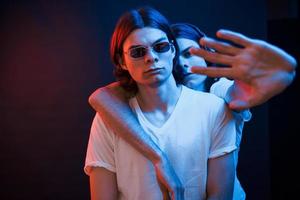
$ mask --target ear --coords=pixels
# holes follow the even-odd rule
[[[172,44],[171,47],[172,59],[174,59],[176,52],[175,46]]]
[[[122,56],[118,56],[118,61],[122,69],[127,70],[127,66],[125,65],[124,60]]]
[[[171,44],[171,51],[174,52],[175,52],[175,47],[172,41]]]

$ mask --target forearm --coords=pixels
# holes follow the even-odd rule
[[[89,99],[89,102],[94,109],[99,113],[106,124],[110,126],[113,131],[120,137],[126,141],[133,147],[152,162],[155,168],[158,181],[162,183],[171,193],[173,195],[172,199],[182,199],[183,194],[183,190],[182,185],[175,172],[168,160],[167,156],[144,130],[139,123],[137,119],[128,104],[128,100],[126,96],[123,91],[119,88],[113,87],[106,87],[98,89],[95,93],[93,93]]]
[[[155,144],[151,138],[143,129],[140,125],[138,121],[128,104],[127,98],[123,96],[119,91],[119,95],[112,89],[108,87],[104,87],[99,89],[89,98],[89,102],[92,107],[100,114],[105,123],[109,125],[114,132],[134,147],[145,156],[154,163],[159,162],[161,158],[163,153],[160,148]]]
[[[235,176],[235,172],[234,157],[233,152],[231,152],[219,157],[211,159],[209,159],[208,164],[207,190],[207,199],[210,200],[231,200],[233,196],[234,180]]]
[[[104,168],[100,167],[94,167],[91,172],[90,175],[90,188],[91,200],[117,200],[118,198],[118,191],[117,187],[116,174]]]

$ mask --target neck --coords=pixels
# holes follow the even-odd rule
[[[191,83],[193,84],[186,83],[185,86],[191,89],[199,91],[205,91],[205,84],[204,83],[202,84],[195,84]]]
[[[154,125],[158,127],[162,127],[163,125],[171,115],[176,106],[178,100],[180,96],[182,86],[176,84],[174,79],[174,83],[170,84],[164,84],[158,87],[145,87],[143,86],[139,87],[139,91],[136,97],[138,101],[140,107],[145,117]]]
[[[141,108],[143,112],[152,112],[156,110],[160,110],[162,112],[167,112],[169,108],[175,106],[180,95],[181,91],[181,85],[177,85],[174,79],[170,79],[168,82],[160,85],[151,86],[147,85],[138,85],[138,88],[137,99]]]

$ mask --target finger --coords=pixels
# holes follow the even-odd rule
[[[227,30],[222,29],[217,32],[217,37],[221,39],[224,39],[239,45],[245,47],[246,47],[252,44],[252,39],[251,39],[240,33],[235,32]]]
[[[169,192],[168,191],[166,187],[159,181],[158,181],[160,188],[161,191],[163,196],[163,200],[170,200]]]
[[[235,110],[241,111],[242,110],[249,109],[251,106],[248,102],[240,100],[234,100],[232,101],[228,104],[230,109]]]
[[[216,78],[217,77],[225,77],[231,79],[233,79],[237,78],[232,68],[226,67],[206,67],[192,66],[191,68],[191,72],[193,73],[207,75],[207,76]]]
[[[207,61],[214,63],[216,63],[224,65],[231,65],[232,63],[232,57],[227,55],[225,55],[215,52],[211,52],[198,48],[194,48],[194,47],[190,49],[190,53],[197,56],[204,58]]]
[[[211,48],[215,50],[219,53],[230,55],[235,55],[239,53],[240,52],[240,48],[235,47],[227,43],[222,42],[214,40],[214,39],[206,37],[202,37],[204,38],[201,38],[200,43],[203,47],[204,46]]]

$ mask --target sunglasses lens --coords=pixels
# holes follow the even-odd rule
[[[130,56],[133,58],[139,58],[145,56],[145,55],[147,51],[148,50],[144,47],[138,47],[130,49]]]
[[[146,55],[147,51],[148,51],[148,47],[140,46],[132,48],[129,51],[129,55],[133,58],[140,58]],[[160,53],[168,52],[170,50],[171,44],[168,42],[162,42],[154,44],[152,48],[155,52]]]
[[[162,42],[155,44],[153,47],[154,50],[159,53],[163,53],[169,51],[170,47],[170,43],[168,42]]]

